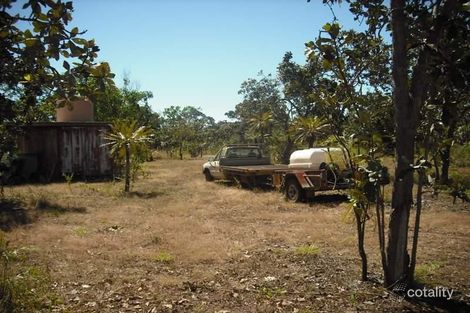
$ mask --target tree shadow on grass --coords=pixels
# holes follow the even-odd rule
[[[69,206],[69,205],[66,206],[55,203],[52,202],[46,199],[41,198],[36,201],[35,209],[39,211],[46,212],[61,214],[68,213],[86,213],[86,208],[84,207]]]
[[[401,286],[390,292],[404,299],[408,302],[421,308],[426,312],[434,312],[465,313],[470,312],[470,303],[467,296],[457,290],[440,286],[429,286],[414,282],[408,289]],[[383,281],[376,277],[369,277],[368,283],[378,287],[383,287]],[[429,296],[430,289],[436,295],[438,295],[437,289],[441,290],[440,297]],[[445,294],[441,291],[445,289],[448,290],[452,290],[452,294],[450,298],[448,292]],[[428,296],[422,296],[426,288],[429,295]],[[413,297],[410,295],[420,295]],[[413,294],[409,294],[410,290]],[[417,293],[418,289],[420,293]]]
[[[133,198],[150,199],[155,198],[159,196],[164,195],[165,193],[161,191],[144,192],[136,191],[132,191],[128,193],[127,192],[127,196]]]
[[[450,312],[463,313],[470,312],[470,303],[465,301],[462,293],[454,289],[451,298],[445,296],[437,297],[410,297],[405,295],[408,302],[424,307],[441,312]],[[420,285],[417,285],[412,287],[415,293],[419,290],[422,292],[426,289],[428,290],[435,290],[436,287]],[[441,289],[444,287],[440,287]]]
[[[24,208],[20,202],[13,200],[0,200],[0,229],[4,231],[9,231],[14,227],[20,225],[29,224],[33,220],[28,211],[28,209]]]
[[[38,213],[44,212],[58,215],[68,213],[86,213],[86,208],[82,207],[68,206],[64,206],[51,202],[46,199],[39,198],[36,202],[35,206],[33,209],[25,207],[23,203],[14,199],[4,199],[0,200],[0,229],[4,231],[9,231],[18,226],[33,223],[38,217]]]
[[[320,204],[330,204],[335,206],[341,203],[349,201],[348,196],[344,194],[339,194],[335,193],[337,194],[316,194],[313,198],[309,199],[308,203],[311,205]]]

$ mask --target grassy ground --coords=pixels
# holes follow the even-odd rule
[[[336,311],[340,312],[373,311],[431,311],[437,308],[411,302],[388,292],[375,283],[361,283],[354,225],[344,220],[348,205],[345,197],[334,193],[318,196],[313,203],[288,204],[278,192],[244,190],[218,183],[205,183],[201,170],[202,160],[157,160],[146,165],[151,176],[137,181],[130,196],[122,196],[122,183],[100,182],[19,186],[6,188],[6,195],[30,206],[28,218],[12,219],[7,235],[14,253],[25,255],[21,260],[22,267],[34,266],[47,273],[50,296],[49,307],[56,312],[299,312]],[[423,215],[417,273],[423,283],[452,288],[459,292],[453,299],[470,302],[470,243],[470,208],[463,203],[452,204],[451,198],[441,194],[437,200],[426,194]],[[380,280],[381,274],[374,221],[370,220],[366,237],[371,277]]]

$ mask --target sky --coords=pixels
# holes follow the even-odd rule
[[[123,74],[127,73],[134,84],[141,90],[151,91],[155,97],[149,101],[153,110],[159,112],[172,105],[200,107],[205,114],[220,120],[227,119],[224,114],[235,107],[242,99],[238,93],[241,83],[249,78],[256,78],[259,71],[275,74],[276,68],[286,51],[292,51],[295,62],[304,63],[304,43],[314,39],[323,25],[332,20],[332,12],[319,0],[313,0],[309,3],[305,0],[152,0],[75,0],[72,25],[88,32],[82,37],[95,40],[101,49],[98,60],[109,62],[118,84],[122,85]],[[333,7],[340,24],[348,29],[357,26],[345,4]]]

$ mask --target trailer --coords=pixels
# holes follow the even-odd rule
[[[221,179],[233,181],[243,187],[270,186],[284,193],[288,200],[296,202],[313,197],[317,191],[348,189],[354,185],[351,176],[351,171],[348,167],[347,156],[341,148],[315,148],[295,151],[291,156],[289,165],[277,164],[270,164],[269,159],[262,157],[261,152],[257,146],[249,145],[232,145],[224,148],[214,157],[204,164],[203,170],[206,180]]]
[[[258,165],[236,166],[221,166],[221,170],[224,176],[228,180],[232,180],[242,186],[252,187],[263,185],[272,185],[273,177],[274,173],[277,171],[287,170],[288,166],[286,165],[278,164],[276,165],[269,164],[265,165]]]
[[[296,202],[312,198],[315,196],[315,192],[333,190],[347,189],[352,186],[350,180],[328,179],[335,176],[329,174],[329,169],[315,170],[305,168],[289,169],[287,165],[278,164],[276,165],[231,166],[221,167],[226,179],[231,180],[244,187],[253,188],[257,186],[270,186],[285,194],[286,198],[291,201]]]
[[[275,171],[272,175],[272,186],[281,192],[285,193],[286,198],[291,201],[296,202],[315,197],[315,192],[322,191],[346,189],[353,187],[352,180],[343,178],[331,178],[338,175],[328,169],[314,170],[297,168],[299,169],[288,169]]]

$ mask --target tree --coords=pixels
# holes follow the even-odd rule
[[[324,120],[318,117],[314,116],[315,117],[299,117],[292,122],[291,131],[294,135],[296,141],[307,143],[308,148],[312,148],[316,140],[321,136],[327,134],[327,129],[330,125]]]
[[[281,135],[288,133],[291,118],[290,113],[282,94],[279,80],[270,76],[259,72],[259,79],[254,79],[250,78],[242,83],[239,93],[243,96],[243,101],[236,105],[235,110],[225,114],[230,118],[235,119],[239,122],[240,132],[247,133],[251,130],[255,130],[254,135],[249,138],[243,137],[241,141],[260,141],[265,146],[264,148],[273,154],[275,158],[284,163],[288,162],[291,150],[293,146],[293,141],[289,135],[285,136]],[[276,136],[272,136],[275,132]]]
[[[108,64],[104,62],[99,64],[95,62],[99,49],[94,40],[87,40],[80,37],[85,33],[77,28],[67,29],[68,24],[72,20],[73,2],[67,2],[43,0],[31,0],[24,3],[21,9],[13,6],[20,6],[12,0],[5,0],[0,2],[0,134],[0,163],[10,156],[15,150],[15,137],[21,130],[22,125],[34,119],[41,99],[46,98],[52,94],[56,94],[56,99],[62,99],[61,105],[65,105],[76,96],[80,94],[79,85],[88,80],[95,80],[100,84],[111,83],[113,75]],[[60,60],[63,69],[58,69],[56,65]]]
[[[171,153],[175,149],[178,151],[179,157],[182,161],[184,151],[188,151],[193,156],[201,155],[203,150],[208,144],[208,131],[214,124],[213,118],[207,116],[198,109],[190,106],[183,107],[177,106],[171,106],[163,111],[161,119],[161,126],[158,135],[161,147]]]
[[[437,1],[412,1],[397,0],[391,2],[390,11],[384,1],[373,1],[357,0],[348,2],[355,18],[365,20],[367,28],[363,33],[352,33],[354,37],[342,36],[336,23],[326,24],[323,29],[327,37],[320,36],[316,42],[307,43],[307,47],[312,51],[320,51],[324,66],[332,69],[334,75],[339,79],[346,94],[347,111],[360,116],[356,103],[361,103],[363,96],[358,97],[357,92],[363,89],[353,82],[360,83],[365,78],[367,89],[375,88],[377,92],[387,92],[387,81],[379,78],[391,70],[393,82],[393,100],[395,128],[395,155],[396,163],[392,199],[392,209],[390,217],[387,248],[383,264],[385,280],[385,285],[390,288],[398,287],[400,282],[410,283],[413,279],[419,229],[421,202],[420,195],[423,169],[429,165],[425,159],[421,159],[414,165],[417,128],[421,121],[420,111],[430,94],[429,86],[431,69],[439,68],[444,64],[442,56],[445,51],[441,43],[443,38],[451,38],[455,27],[461,27],[466,16],[461,5],[457,0]],[[417,206],[411,258],[407,250],[410,212],[413,200],[413,174],[416,170],[419,174]],[[392,66],[389,70],[382,66],[381,56],[376,57],[386,46],[382,45],[383,39],[381,31],[390,28],[392,37]],[[341,49],[348,46],[351,38],[362,45],[354,44],[351,49]],[[450,64],[450,71],[458,68],[454,64]],[[336,2],[326,0],[328,4]]]
[[[413,172],[409,165],[414,163],[414,152],[415,138],[418,122],[418,113],[425,100],[427,83],[429,79],[428,73],[431,63],[431,50],[428,45],[437,46],[449,21],[456,15],[457,1],[450,0],[427,6],[419,6],[407,5],[405,0],[392,0],[391,5],[392,17],[391,24],[393,43],[393,65],[392,70],[394,85],[393,99],[395,110],[396,138],[396,159],[395,178],[393,186],[392,203],[392,210],[389,225],[389,234],[387,252],[387,267],[385,271],[385,282],[388,287],[403,281],[407,282],[413,279],[414,272],[409,270],[410,257],[407,251],[409,217],[413,199],[412,191],[413,187]],[[407,47],[410,43],[410,31],[409,26],[414,22],[418,22],[417,27],[424,27],[416,31],[427,30],[422,37],[411,37],[411,39],[423,44],[416,52],[417,58],[412,67],[411,80],[408,76],[410,57]],[[414,15],[409,15],[409,9],[414,10]],[[419,16],[419,12],[425,16]],[[416,235],[414,241],[418,240]]]
[[[268,111],[269,112],[264,112],[259,115],[256,115],[250,118],[249,123],[251,131],[255,134],[256,138],[258,138],[254,140],[260,143],[260,144],[264,144],[266,136],[268,136],[271,132],[273,121],[273,117],[272,113]]]
[[[277,66],[278,77],[282,85],[283,99],[291,108],[290,109],[292,116],[305,117],[327,115],[324,111],[323,100],[316,96],[323,92],[333,92],[336,87],[336,83],[325,74],[327,73],[320,62],[314,62],[310,61],[303,65],[298,64],[292,61],[293,56],[291,52],[286,52],[281,63]]]
[[[157,130],[159,123],[159,115],[153,111],[149,103],[149,100],[154,97],[151,91],[141,91],[134,85],[130,81],[129,77],[125,76],[123,80],[123,86],[119,88],[113,84],[105,87],[104,91],[98,91],[94,93],[91,99],[93,101],[95,110],[95,119],[99,121],[112,122],[119,119],[131,119],[136,120],[139,125],[146,125],[152,129]]]
[[[124,192],[130,192],[131,166],[132,161],[142,162],[142,158],[139,157],[139,152],[152,140],[153,134],[151,129],[145,126],[141,126],[139,127],[136,120],[119,120],[114,122],[111,131],[104,136],[107,141],[103,146],[109,146],[111,155],[118,160],[124,155],[125,183],[124,188]]]

